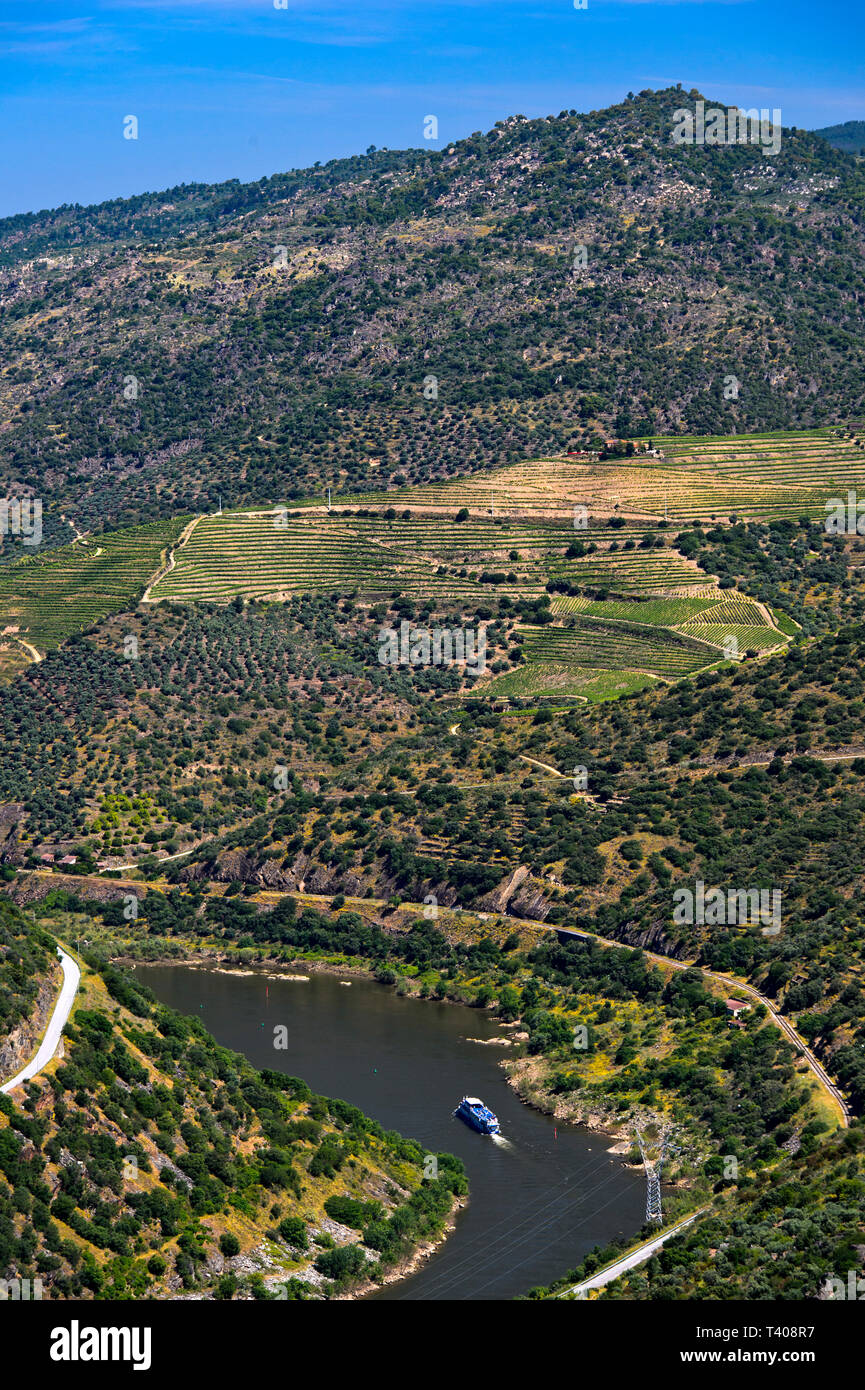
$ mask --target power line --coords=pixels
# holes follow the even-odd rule
[[[476,1238],[474,1243],[483,1242],[483,1250],[462,1256],[457,1264],[435,1276],[426,1287],[425,1293],[439,1285],[437,1292],[463,1282],[470,1277],[472,1270],[465,1268],[474,1264],[480,1254],[487,1255],[494,1250],[496,1259],[500,1260],[512,1250],[516,1249],[562,1218],[560,1203],[564,1188],[571,1184],[568,1180],[557,1188],[553,1196],[534,1211],[530,1211],[515,1225],[492,1241],[487,1240],[488,1232]],[[579,1202],[583,1202],[621,1176],[615,1171],[593,1187],[580,1193]],[[529,1232],[523,1235],[514,1235],[530,1222],[536,1222],[538,1217],[552,1207],[557,1207],[551,1216],[539,1225],[534,1224]],[[620,1197],[618,1192],[607,1203],[593,1209],[592,1215]],[[514,1267],[519,1268],[532,1258],[531,1254]],[[503,1220],[490,1229],[494,1230],[504,1224]],[[580,1224],[588,1220],[587,1215]],[[494,1281],[490,1280],[483,1287]]]
[[[523,1209],[526,1213],[516,1225],[511,1225],[511,1217],[505,1217],[473,1238],[461,1253],[458,1263],[434,1277],[432,1283],[444,1279],[450,1281],[455,1273],[469,1265],[482,1253],[487,1253],[502,1241],[510,1241],[516,1231],[530,1221],[541,1215],[565,1195],[565,1190],[570,1187],[573,1178],[569,1177],[556,1187],[552,1196],[548,1188],[536,1198],[536,1210]],[[489,1240],[489,1235],[502,1227],[507,1227],[501,1234]]]
[[[516,1250],[552,1225],[561,1221],[563,1213],[558,1209],[546,1221],[535,1227],[527,1234],[519,1237],[497,1252],[495,1257],[500,1260],[512,1250]],[[620,1199],[620,1195],[617,1191],[602,1205],[595,1205],[590,1213],[577,1224],[582,1225],[592,1217]],[[471,1270],[454,1279],[447,1278],[443,1288],[449,1288],[465,1282],[470,1276]],[[521,1268],[538,1253],[533,1250],[521,1260],[508,1266],[512,1271]],[[587,1198],[604,1188],[615,1175],[611,1176],[588,1192],[581,1194],[581,1198]],[[498,1276],[493,1276],[474,1291],[476,1295],[493,1284]],[[439,1288],[437,1296],[442,1292]]]
[[[680,1151],[669,1143],[671,1137],[669,1133],[663,1134],[659,1154],[656,1160],[650,1159],[647,1146],[639,1129],[635,1125],[635,1131],[647,1179],[646,1221],[662,1223],[662,1204],[660,1183],[664,1161],[669,1156]]]

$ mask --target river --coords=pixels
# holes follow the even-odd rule
[[[643,1222],[645,1181],[608,1152],[608,1137],[562,1125],[521,1103],[498,1065],[506,1049],[470,1041],[508,1036],[487,1013],[469,1008],[403,997],[372,980],[311,974],[307,982],[274,979],[273,973],[227,974],[207,967],[138,965],[135,972],[167,1006],[199,1017],[218,1042],[243,1054],[254,1064],[301,1077],[318,1093],[348,1100],[388,1128],[418,1140],[426,1149],[451,1151],[464,1160],[471,1192],[450,1239],[411,1276],[370,1296],[376,1301],[510,1299],[573,1268],[588,1250],[619,1235],[632,1235]],[[452,1115],[463,1094],[478,1095],[500,1118],[502,1140],[479,1136]],[[273,1050],[273,1028],[287,1026],[288,1050]]]

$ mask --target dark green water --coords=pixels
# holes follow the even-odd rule
[[[632,1235],[642,1223],[645,1197],[643,1180],[607,1152],[608,1138],[563,1126],[522,1104],[507,1084],[498,1063],[507,1051],[468,1040],[508,1036],[487,1014],[451,1005],[402,998],[374,981],[353,980],[348,987],[329,974],[312,975],[307,983],[280,981],[262,972],[239,976],[187,966],[138,966],[136,973],[166,1005],[199,1017],[220,1043],[244,1054],[253,1064],[303,1077],[316,1092],[348,1100],[387,1127],[419,1140],[427,1149],[453,1151],[466,1163],[471,1195],[451,1237],[411,1278],[373,1295],[375,1301],[509,1299],[563,1274],[591,1248],[621,1234]],[[479,1095],[499,1117],[504,1141],[478,1135],[451,1114],[463,1094]],[[278,1024],[288,1028],[288,1050],[274,1050],[273,1031]]]

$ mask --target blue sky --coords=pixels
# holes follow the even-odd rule
[[[565,0],[288,0],[284,10],[265,0],[5,0],[0,8],[0,216],[74,201],[82,204],[193,181],[244,180],[384,145],[392,148],[423,145],[423,117],[437,115],[441,145],[519,111],[528,116],[598,108],[619,100],[629,91],[681,82],[729,105],[781,107],[783,124],[811,127],[865,117],[865,24],[860,0],[588,0],[584,11]],[[138,140],[123,139],[125,116],[138,116]]]

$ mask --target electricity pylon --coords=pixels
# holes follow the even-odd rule
[[[680,1151],[670,1144],[670,1134],[663,1135],[658,1158],[653,1160],[649,1156],[647,1146],[639,1129],[635,1127],[635,1132],[646,1174],[647,1180],[646,1221],[662,1223],[662,1208],[660,1182],[663,1167],[666,1157]]]

